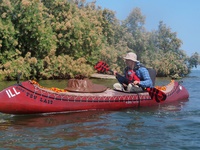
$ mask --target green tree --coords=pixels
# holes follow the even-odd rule
[[[175,76],[173,75],[179,76],[183,76],[189,73],[189,70],[187,66],[187,56],[184,51],[180,50],[180,47],[182,43],[180,39],[178,39],[175,32],[172,32],[170,28],[166,27],[166,25],[161,21],[158,26],[158,30],[150,32],[146,35],[148,43],[147,46],[147,51],[144,52],[142,56],[141,60],[147,65],[156,69],[157,71],[157,75],[160,76]]]
[[[89,63],[94,63],[94,60],[99,52],[101,48],[101,44],[104,43],[105,38],[102,33],[102,29],[100,19],[101,21],[101,11],[94,8],[93,4],[85,4],[84,1],[77,1],[74,3],[70,1],[54,0],[56,1],[43,1],[44,5],[48,8],[48,13],[51,14],[51,23],[53,30],[57,36],[57,46],[56,55],[66,54],[73,57],[77,59],[84,56]]]
[[[146,49],[147,40],[146,39],[146,35],[147,37],[144,26],[145,22],[145,16],[143,16],[140,9],[138,8],[134,8],[127,18],[123,23],[122,26],[126,28],[127,28],[127,32],[132,34],[132,38],[131,38],[127,41],[128,45],[128,47],[137,53],[138,57],[139,60]]]
[[[102,15],[101,22],[102,26],[102,30],[103,34],[106,39],[107,42],[104,42],[104,44],[102,44],[102,49],[100,50],[102,59],[104,60],[111,65],[111,66],[119,71],[123,69],[120,68],[123,68],[124,64],[123,57],[128,51],[131,51],[127,44],[127,40],[128,42],[132,37],[127,31],[127,29],[122,26],[121,25],[119,20],[117,20],[117,19],[114,12],[110,10],[106,9],[104,9]]]
[[[10,1],[4,0],[0,0],[0,15],[1,13],[0,20],[0,63],[4,63],[9,60],[10,60],[10,56],[11,58],[14,53],[15,53],[15,49],[18,44],[18,41],[16,37],[17,32],[14,27],[14,25],[11,20],[12,18],[13,8]]]
[[[164,21],[160,21],[159,24],[157,34],[157,39],[155,44],[156,44],[155,46],[160,49],[164,51],[164,52],[171,51],[178,51],[180,49],[182,42],[181,40],[177,38],[177,34],[176,32],[172,32],[170,28],[166,26],[167,25],[162,22]]]
[[[198,53],[196,52],[189,58],[188,63],[189,61],[189,68],[194,68],[195,67],[196,69],[199,64],[200,66],[200,57]]]
[[[17,36],[18,40],[18,44],[17,46],[20,51],[21,51],[23,56],[28,52],[29,52],[35,57],[39,58],[43,58],[47,55],[50,50],[55,49],[56,49],[56,39],[51,27],[48,14],[46,12],[45,8],[41,2],[37,0],[27,0],[17,1],[13,0],[13,5],[15,9],[12,15],[14,16],[12,19],[13,24],[15,24],[15,28],[18,32]]]

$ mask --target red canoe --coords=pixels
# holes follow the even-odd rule
[[[26,114],[47,113],[76,111],[85,110],[117,110],[131,108],[152,106],[159,105],[156,101],[151,99],[148,92],[140,93],[137,94],[120,92],[109,89],[101,93],[88,93],[66,92],[49,89],[41,86],[32,81],[26,81],[19,84],[13,85],[5,89],[0,92],[0,112],[4,113],[13,114]],[[166,93],[167,97],[165,101],[161,103],[164,104],[175,101],[188,99],[189,95],[188,91],[181,85],[177,81],[173,81],[166,85],[164,92]]]

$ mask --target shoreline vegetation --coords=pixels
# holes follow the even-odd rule
[[[90,77],[96,79],[115,79],[117,78],[113,75],[103,74],[97,73],[92,74]]]
[[[156,30],[152,31],[147,31],[145,27],[145,17],[139,8],[134,8],[127,18],[121,21],[116,18],[114,11],[107,9],[103,9],[94,2],[88,3],[84,0],[51,0],[47,1],[43,0],[0,0],[0,77],[0,81],[16,80],[19,73],[22,80],[32,79],[36,80],[57,79],[68,79],[73,78],[79,74],[89,77],[95,73],[94,66],[99,60],[103,60],[109,64],[111,68],[121,72],[124,67],[124,63],[122,58],[126,53],[131,51],[137,54],[139,59],[146,67],[150,67],[156,69],[158,77],[183,77],[189,74],[192,68],[197,67],[200,63],[199,55],[196,51],[191,57],[187,56],[184,50],[180,49],[182,42],[177,36],[177,33],[172,31],[163,21],[160,21]]]

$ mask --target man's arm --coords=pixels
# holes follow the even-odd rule
[[[139,84],[140,86],[145,88],[148,87],[153,87],[152,81],[149,74],[148,70],[144,67],[140,67],[137,71],[139,72],[139,77],[141,80]]]

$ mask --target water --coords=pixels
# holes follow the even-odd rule
[[[26,150],[33,149],[50,150],[55,149],[68,150],[87,150],[91,149],[112,150],[136,149],[141,150],[153,150],[157,149],[162,150],[181,150],[200,149],[200,137],[199,133],[200,123],[199,84],[200,86],[200,70],[195,70],[186,78],[182,79],[183,83],[182,83],[188,90],[190,95],[189,100],[181,101],[165,105],[161,105],[157,107],[132,109],[120,111],[89,111],[60,114],[52,114],[16,116],[4,114],[0,114],[0,149],[6,150],[13,149],[22,149]],[[62,81],[40,81],[40,84],[51,87],[57,85],[61,88],[65,87],[66,83]],[[92,81],[98,83],[100,82],[111,86],[115,81],[105,80],[94,80]],[[157,79],[157,85],[162,85],[168,83],[170,79],[165,78],[161,79]],[[1,89],[15,82],[1,82]]]

